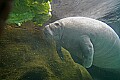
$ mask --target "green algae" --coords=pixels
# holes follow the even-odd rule
[[[63,61],[60,59],[55,49],[54,43],[52,44],[48,44],[44,38],[44,37],[41,30],[34,28],[28,27],[22,28],[24,27],[8,26],[7,26],[3,34],[0,39],[0,60],[1,58],[0,65],[0,76],[1,74],[0,80],[92,80],[91,76],[90,75],[85,68],[78,64],[74,62],[70,55],[68,51],[64,49],[62,49],[62,51],[64,54],[65,60]]]

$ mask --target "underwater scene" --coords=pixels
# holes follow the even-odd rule
[[[120,0],[0,0],[0,80],[120,80]]]

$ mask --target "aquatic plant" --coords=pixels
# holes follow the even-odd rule
[[[51,9],[50,2],[52,0],[14,0],[13,4],[13,8],[8,20],[8,23],[19,24],[17,25],[21,26],[21,24],[30,20],[32,20],[37,24],[41,26],[42,26],[43,23],[48,20],[51,16],[50,11],[51,13]]]

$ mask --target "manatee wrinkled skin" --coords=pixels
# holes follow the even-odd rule
[[[61,47],[62,47],[69,51],[73,59],[76,63],[80,63],[81,64],[85,67],[87,68],[91,67],[92,64],[99,67],[103,68],[114,69],[119,69],[120,67],[120,40],[118,36],[112,28],[111,28],[106,24],[100,21],[94,19],[83,17],[66,17],[68,18],[64,18],[49,24],[50,25],[46,25],[44,29],[45,37],[46,35],[47,39],[51,39],[55,40],[56,44],[57,51],[61,59],[64,59],[63,55],[61,51]]]

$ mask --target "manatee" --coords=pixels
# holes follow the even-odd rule
[[[44,27],[44,32],[45,36],[49,42],[52,38],[56,43],[56,50],[61,59],[64,60],[64,57],[61,51],[61,47],[62,47],[69,51],[71,55],[71,56],[75,62],[81,64],[86,68],[88,68],[92,66],[90,65],[94,65],[101,68],[116,69],[120,69],[120,41],[119,37],[113,29],[105,23],[91,18],[83,17],[69,17],[61,19],[49,24]]]

